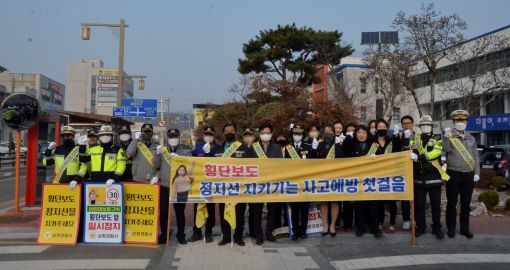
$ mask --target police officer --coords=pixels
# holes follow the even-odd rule
[[[161,243],[166,242],[166,238],[168,225],[168,212],[169,196],[170,192],[169,187],[172,176],[170,175],[171,169],[171,158],[174,156],[184,156],[188,155],[187,151],[179,146],[180,136],[180,131],[177,129],[169,129],[167,132],[167,140],[168,144],[163,148],[161,154],[154,159],[154,166],[159,170],[160,188],[160,226],[162,234],[160,238]],[[185,211],[186,203],[173,203],[176,218],[177,228],[176,237],[179,244],[187,244],[184,231],[185,227]]]
[[[79,138],[79,140],[87,141],[88,142],[85,149],[89,149],[90,148],[98,145],[98,141],[99,139],[98,135],[98,131],[96,128],[92,128],[87,131],[87,135],[82,138]],[[90,164],[85,164],[86,168],[86,173],[83,177],[85,181],[89,181],[90,179]],[[80,151],[82,147],[80,145]]]
[[[162,148],[157,142],[153,140],[153,125],[146,123],[141,126],[141,133],[135,133],[135,140],[131,141],[126,151],[127,155],[132,158],[132,175],[133,181],[154,184],[158,183],[159,179],[156,174],[158,172],[154,166],[154,159],[161,154]]]
[[[476,141],[473,136],[465,132],[467,124],[468,112],[464,110],[456,110],[451,113],[451,118],[453,119],[454,129],[448,128],[445,131],[445,138],[442,150],[446,153],[447,173],[451,178],[446,184],[447,205],[446,212],[446,220],[448,232],[447,235],[451,238],[455,237],[456,221],[456,207],[458,198],[460,194],[461,209],[459,218],[460,224],[460,234],[472,239],[473,235],[469,226],[470,206],[474,185],[479,179],[480,167]]]
[[[414,193],[416,218],[416,230],[415,235],[420,236],[426,233],[426,224],[425,209],[427,192],[429,196],[432,213],[432,233],[439,239],[444,238],[444,234],[441,228],[441,222],[440,218],[441,212],[441,187],[443,179],[448,180],[447,176],[439,163],[442,151],[442,141],[439,136],[433,135],[432,131],[433,127],[432,117],[428,115],[423,115],[420,120],[419,125],[421,132],[414,133],[409,143],[410,148],[414,151],[410,154],[410,158],[414,161],[413,165],[414,173]]]
[[[310,147],[302,143],[303,139],[304,131],[304,127],[299,124],[295,124],[291,130],[292,134],[292,143],[284,146],[284,158],[297,159],[306,159],[311,157],[312,151]],[[306,231],[308,222],[309,202],[294,202],[290,204],[292,213],[291,217],[292,227],[292,234],[291,239],[296,240],[300,237],[304,239],[307,237]]]
[[[113,137],[113,128],[109,125],[102,125],[98,133],[100,144],[96,146],[87,149],[88,138],[83,138],[79,140],[80,146],[80,162],[87,163],[89,164],[91,173],[91,181],[96,182],[106,182],[107,187],[110,187],[114,182],[119,181],[126,168],[126,162],[124,152],[119,146],[114,145],[112,141]]]
[[[55,148],[56,143],[51,142],[45,152],[43,162],[44,166],[48,166],[55,165],[55,175],[53,183],[69,183],[69,189],[74,190],[77,184],[82,181],[87,169],[85,165],[79,162],[79,146],[75,145],[74,139],[76,132],[71,126],[65,126],[62,128],[63,144]]]
[[[203,133],[203,138],[198,138],[204,143],[197,143],[195,147],[192,151],[192,156],[205,157],[213,157],[217,147],[217,145],[214,141],[215,132],[214,128],[210,126],[205,126]],[[208,215],[205,225],[205,242],[209,243],[213,241],[212,234],[212,230],[215,224],[215,204],[211,203],[206,204]],[[193,232],[192,236],[188,240],[188,242],[192,242],[197,241],[202,239],[202,229],[195,226],[196,222],[197,208],[198,204],[194,204],[194,221]]]
[[[126,161],[126,168],[124,173],[121,178],[121,182],[131,181],[133,180],[132,169],[132,165],[133,161],[132,157],[127,154],[127,149],[130,143],[132,142],[131,131],[129,127],[122,127],[118,132],[120,143],[120,147],[124,150]]]

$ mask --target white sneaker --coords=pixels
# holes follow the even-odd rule
[[[405,221],[404,223],[403,221],[402,229],[407,230],[409,230],[411,225],[410,221]]]

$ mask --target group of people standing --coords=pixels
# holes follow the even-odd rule
[[[416,237],[426,233],[425,207],[427,194],[430,199],[432,214],[432,233],[439,239],[445,238],[441,223],[441,188],[446,182],[447,208],[446,215],[447,235],[455,238],[456,226],[456,207],[460,194],[460,233],[468,238],[474,237],[469,228],[469,206],[475,182],[479,180],[479,160],[475,138],[465,131],[468,113],[462,110],[452,112],[454,128],[448,128],[440,135],[433,134],[433,119],[426,115],[421,117],[416,130],[412,116],[404,116],[401,120],[403,131],[396,127],[390,135],[388,122],[383,119],[373,120],[368,125],[344,124],[340,122],[323,125],[309,124],[306,128],[300,123],[291,124],[289,132],[276,134],[270,122],[260,125],[257,130],[247,127],[242,133],[242,141],[238,140],[235,126],[227,123],[222,130],[223,143],[216,142],[218,135],[213,127],[205,126],[190,155],[198,157],[247,158],[334,159],[379,155],[410,150],[409,158],[413,161]],[[153,140],[153,127],[145,123],[132,139],[130,130],[126,128],[118,131],[120,144],[116,145],[112,143],[113,132],[110,126],[103,126],[99,132],[89,131],[87,138],[80,138],[78,147],[74,141],[75,130],[67,126],[63,129],[63,145],[56,147],[52,142],[45,153],[45,165],[55,164],[55,183],[68,183],[72,189],[81,181],[106,181],[107,186],[119,181],[135,181],[161,185],[161,212],[161,243],[166,235],[169,196],[173,197],[178,202],[185,202],[187,193],[193,180],[191,173],[192,169],[178,168],[175,176],[170,175],[170,161],[173,156],[188,155],[179,145],[180,133],[176,128],[167,131],[167,145],[163,147]],[[260,245],[265,241],[276,241],[273,230],[284,225],[292,225],[291,240],[307,237],[309,202],[289,202],[292,211],[291,220],[287,220],[285,203],[267,203],[267,220],[264,233],[262,225],[263,203],[237,203],[235,207],[236,213],[236,227],[233,233],[229,224],[224,218],[225,204],[218,203],[222,237],[218,244],[224,245],[232,241],[241,246],[246,245],[243,239],[246,213],[248,209],[248,234]],[[353,230],[353,221],[357,237],[369,232],[378,238],[382,236],[386,209],[389,208],[390,219],[387,231],[391,233],[396,230],[397,201],[334,201],[319,203],[323,225],[322,235],[336,236],[336,230],[341,219],[345,231]],[[173,203],[177,226],[176,239],[181,244],[202,240],[208,243],[213,241],[212,232],[215,222],[216,204],[210,203],[206,205],[208,216],[205,223],[205,240],[201,229],[194,226],[192,236],[185,239],[185,203]],[[410,229],[410,203],[401,201],[403,229]],[[194,207],[195,219],[198,209],[195,203]],[[170,196],[170,185],[173,192]]]

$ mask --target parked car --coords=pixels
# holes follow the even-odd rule
[[[480,164],[481,168],[486,169],[491,169],[495,171],[497,175],[505,177],[506,182],[507,186],[510,185],[509,165],[510,151],[510,145],[496,145],[484,148],[480,156]]]
[[[4,142],[0,142],[0,155],[5,156],[3,155],[8,155],[9,153],[9,144]]]

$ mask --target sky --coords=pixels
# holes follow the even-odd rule
[[[299,26],[306,26],[321,30],[337,30],[343,33],[343,43],[352,45],[356,50],[355,55],[362,55],[361,31],[383,31],[392,30],[390,26],[397,12],[401,10],[409,14],[419,13],[420,5],[431,1],[396,0],[334,1],[274,1],[259,0],[205,1],[190,0],[132,1],[82,0],[42,1],[0,0],[0,65],[13,72],[39,73],[66,85],[67,67],[82,59],[102,59],[107,67],[116,68],[118,61],[118,39],[109,28],[92,28],[90,41],[81,41],[81,22],[118,23],[123,17],[129,26],[126,30],[124,71],[129,74],[146,75],[145,91],[134,90],[136,98],[171,98],[171,111],[190,111],[194,103],[221,103],[234,99],[227,89],[239,80],[240,76],[237,70],[238,59],[242,57],[242,45],[258,34],[261,30],[274,28],[278,25],[295,23]],[[510,1],[449,0],[435,2],[437,9],[444,14],[457,13],[469,26],[464,36],[470,38],[510,24],[508,13]]]

